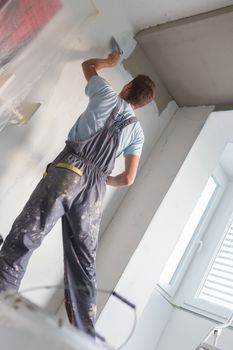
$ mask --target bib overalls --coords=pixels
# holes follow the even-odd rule
[[[21,213],[14,222],[11,230],[4,243],[0,253],[0,290],[14,289],[18,290],[32,252],[39,246],[46,235],[53,227],[59,218],[62,217],[63,246],[64,256],[64,271],[65,305],[70,322],[75,326],[84,331],[89,333],[93,332],[96,313],[96,253],[101,213],[102,201],[105,193],[107,176],[112,172],[118,146],[120,134],[123,128],[132,123],[137,121],[136,117],[121,120],[117,117],[122,100],[118,98],[117,104],[102,129],[86,140],[75,143],[67,141],[64,149],[48,168],[47,175],[43,177],[33,192]]]

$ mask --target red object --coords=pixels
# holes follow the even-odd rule
[[[0,10],[6,3],[10,0],[0,0]]]
[[[59,0],[0,0],[0,66],[4,64],[12,58],[22,46],[28,42],[33,36],[51,20],[61,7],[61,4]]]

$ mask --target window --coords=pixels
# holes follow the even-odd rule
[[[200,232],[208,218],[208,214],[213,211],[214,207],[214,199],[216,195],[218,187],[218,182],[212,175],[208,181],[188,221],[174,250],[163,271],[160,279],[159,284],[168,294],[172,296],[175,292],[182,277],[185,271],[185,267],[189,264],[191,258],[197,249],[197,245],[201,244],[199,237]]]
[[[229,317],[233,309],[233,181],[228,181],[225,185],[225,190],[207,226],[202,234],[202,243],[201,248],[198,253],[194,254],[183,279],[175,296],[173,302],[186,308],[220,321]]]
[[[233,309],[233,219],[231,219],[230,225],[227,230],[225,237],[217,254],[215,257],[211,267],[208,272],[207,276],[204,281],[198,294],[199,298],[219,305],[228,308]]]

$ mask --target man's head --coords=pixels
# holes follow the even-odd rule
[[[148,76],[144,75],[139,75],[131,81],[123,87],[123,88],[119,95],[122,98],[126,101],[131,104],[131,105],[134,109],[145,106],[147,104],[153,100],[155,96],[155,85],[154,83]]]

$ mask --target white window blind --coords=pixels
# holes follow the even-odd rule
[[[219,305],[233,310],[233,221],[232,219],[230,226],[219,250],[217,254],[206,278],[199,294],[199,298]]]

